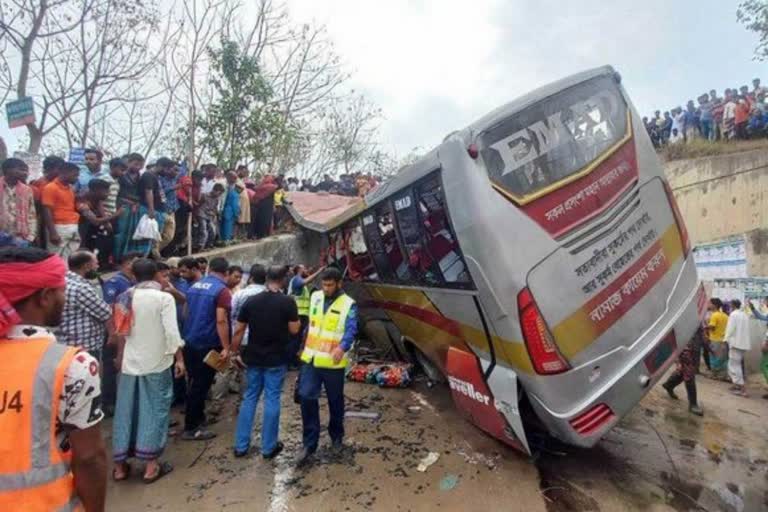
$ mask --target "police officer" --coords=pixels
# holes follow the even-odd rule
[[[105,506],[107,460],[100,425],[102,418],[98,361],[86,352],[58,343],[48,327],[60,324],[63,311],[66,265],[62,259],[41,249],[0,248],[0,391],[0,511],[70,510],[103,511]]]
[[[220,351],[220,356],[225,359],[229,359],[230,341],[230,331],[229,320],[232,296],[227,286],[229,264],[226,259],[218,257],[211,260],[208,268],[209,274],[193,284],[187,292],[187,318],[184,324],[183,337],[185,341],[184,356],[189,379],[183,440],[202,441],[212,439],[216,435],[204,427],[214,422],[207,419],[205,413],[205,400],[215,377],[215,370],[204,362],[206,355],[212,350]]]
[[[343,448],[344,424],[344,391],[345,369],[348,363],[347,353],[354,342],[357,332],[357,308],[354,300],[342,291],[342,274],[337,268],[329,268],[321,274],[322,290],[313,293],[310,300],[309,327],[306,343],[300,359],[303,363],[300,374],[299,391],[303,424],[303,449],[297,460],[297,465],[301,467],[310,462],[318,446],[320,430],[319,405],[318,401],[322,385],[325,389],[330,413],[330,419],[328,429],[332,444],[332,452],[339,454]]]

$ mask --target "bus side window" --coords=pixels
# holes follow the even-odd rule
[[[403,245],[407,254],[407,259],[403,262],[398,270],[398,276],[405,281],[406,277],[418,284],[430,286],[441,286],[444,282],[438,262],[431,253],[426,242],[425,233],[418,206],[410,189],[393,197],[393,201],[397,222]]]
[[[346,250],[346,256],[348,264],[348,278],[354,281],[358,281],[362,279],[369,280],[376,280],[377,276],[375,267],[363,236],[363,232],[358,221],[354,220],[344,228],[344,243]]]
[[[329,233],[329,243],[327,261],[327,265],[333,267],[337,268],[344,274],[346,274],[347,268],[347,257],[343,234],[341,230],[337,230]]]
[[[441,183],[439,177],[434,177],[416,187],[419,204],[419,209],[426,249],[436,262],[440,272],[446,283],[467,284],[471,283],[471,279],[468,273],[455,236],[452,230],[447,213]]]
[[[403,278],[397,274],[397,269],[401,267],[404,260],[397,236],[389,203],[385,203],[376,209],[374,215],[363,215],[363,222],[367,240],[380,278],[387,282],[396,282]],[[373,223],[365,224],[370,221],[370,217],[373,217]]]

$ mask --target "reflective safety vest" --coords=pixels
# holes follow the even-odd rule
[[[297,306],[299,316],[309,316],[310,310],[310,293],[308,288],[305,284],[302,288],[300,295],[293,295],[295,301]],[[293,292],[293,281],[294,277],[289,284],[289,290]]]
[[[340,343],[344,335],[346,319],[355,300],[342,293],[329,307],[324,313],[324,295],[322,291],[316,291],[311,295],[308,334],[304,350],[301,356],[302,362],[311,363],[317,368],[342,369],[348,365],[348,359],[346,353],[339,363],[334,364],[331,353]]]
[[[56,438],[56,425],[65,372],[79,349],[59,344],[47,339],[32,339],[16,340],[0,339],[0,361],[4,362],[0,377],[0,510],[33,512],[52,511],[79,511],[83,509],[75,491],[73,474],[70,469],[71,454],[62,451]]]

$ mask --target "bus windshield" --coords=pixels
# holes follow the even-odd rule
[[[577,173],[625,137],[628,128],[627,106],[612,76],[601,76],[562,91],[519,112],[481,134],[482,156],[490,177],[496,186],[516,200],[523,201],[539,195],[548,187]]]

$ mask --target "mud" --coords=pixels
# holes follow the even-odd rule
[[[684,400],[673,402],[656,389],[593,450],[581,450],[539,437],[532,439],[538,450],[532,458],[512,450],[477,430],[458,415],[445,388],[417,385],[411,390],[383,390],[366,384],[347,385],[348,409],[381,413],[380,419],[348,418],[345,451],[334,457],[323,444],[312,466],[299,470],[292,463],[301,446],[300,412],[292,402],[290,392],[285,393],[280,430],[286,449],[275,461],[265,462],[257,453],[240,460],[232,457],[231,448],[237,404],[234,395],[222,402],[222,420],[212,428],[220,436],[207,443],[183,442],[173,437],[164,457],[175,465],[176,471],[149,487],[141,483],[138,476],[119,484],[109,483],[108,510],[117,512],[142,510],[345,511],[492,510],[565,512],[572,511],[711,511],[748,512],[768,510],[768,445],[766,441],[768,404],[756,386],[750,399],[731,396],[724,384],[701,379],[699,385],[705,418],[689,416]],[[415,471],[419,461],[430,452],[440,452],[439,460],[423,473]],[[254,432],[254,446],[259,444],[258,431]]]

